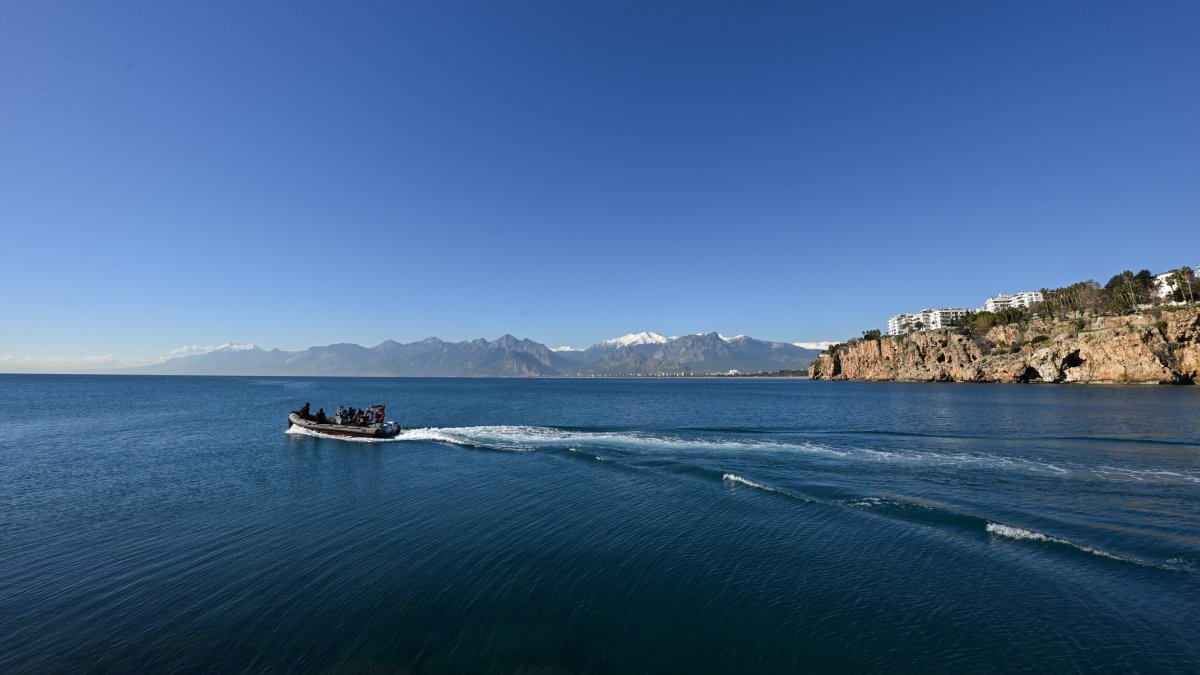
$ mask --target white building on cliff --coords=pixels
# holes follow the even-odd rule
[[[1176,271],[1172,270],[1155,276],[1155,293],[1159,298],[1168,299],[1172,296],[1176,289],[1176,285],[1172,278]],[[1200,265],[1192,268],[1195,275],[1200,278]]]
[[[997,312],[1010,308],[1027,308],[1036,303],[1044,301],[1043,294],[1039,291],[1024,291],[1013,295],[1009,295],[1002,293],[987,299],[984,306],[979,309],[979,311]]]
[[[917,330],[935,330],[958,325],[959,321],[968,314],[969,310],[962,308],[941,308],[939,309],[924,309],[917,313],[900,314],[892,317],[888,320],[888,335],[896,335]]]

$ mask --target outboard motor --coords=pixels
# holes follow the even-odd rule
[[[399,425],[395,422],[389,421],[381,424],[377,431],[377,435],[388,438],[393,437],[399,433],[400,429]]]

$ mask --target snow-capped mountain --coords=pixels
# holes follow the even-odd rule
[[[174,350],[170,353],[170,357],[174,357],[217,352],[228,352],[249,351],[257,348],[253,343],[235,343],[231,342],[226,344],[202,346],[194,344],[190,345],[186,345]]]
[[[745,336],[727,337],[714,333],[669,337],[650,331],[604,341],[585,350],[562,348],[552,350],[539,343],[506,335],[491,341],[481,339],[451,343],[432,338],[404,345],[390,340],[370,348],[348,343],[312,347],[296,352],[263,349],[249,345],[223,345],[218,348],[189,348],[160,364],[124,371],[161,374],[456,377],[542,377],[570,375],[619,375],[724,373],[729,371],[756,372],[805,369],[819,351],[806,349],[788,343],[763,341]]]
[[[804,369],[817,354],[817,350],[806,350],[787,343],[757,340],[743,335],[728,337],[712,332],[665,339],[662,343],[637,344],[606,350],[594,347],[588,350],[589,354],[603,354],[603,358],[589,365],[596,372],[610,374],[641,373],[719,373],[731,370],[750,372]]]
[[[672,339],[655,332],[640,332],[629,334],[616,338],[601,341],[591,348],[617,348],[651,344],[664,344]]]

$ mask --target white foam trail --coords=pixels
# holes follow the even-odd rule
[[[515,451],[529,451],[541,448],[566,445],[571,447],[608,448],[637,452],[652,452],[658,450],[732,453],[755,452],[783,452],[825,457],[841,460],[914,464],[978,465],[987,467],[1039,469],[1039,463],[991,456],[949,455],[926,452],[897,452],[860,448],[841,449],[808,441],[757,440],[753,441],[692,439],[634,431],[604,432],[576,431],[534,426],[495,425],[463,427],[435,427],[405,430],[396,440],[424,440],[448,443],[470,447],[482,447]],[[1041,470],[1063,471],[1055,466]]]
[[[994,535],[1015,539],[1048,542],[1069,546],[1081,551],[1102,557],[1145,566],[1154,566],[1149,563],[1111,553],[1065,539],[1055,537],[1038,532],[1017,527],[991,522],[987,522],[986,531]]]
[[[429,441],[456,444],[470,444],[462,437],[453,433],[453,430],[446,430],[435,428],[416,428],[412,429],[405,429],[394,439],[400,441]]]
[[[725,473],[722,478],[723,481],[740,484],[769,492],[788,495],[788,493],[782,490],[754,481],[732,473]]]
[[[652,452],[658,450],[708,452],[799,452],[837,457],[849,457],[851,452],[807,442],[704,440],[634,431],[608,432],[577,431],[535,426],[492,425],[461,427],[434,427],[405,429],[394,439],[401,441],[432,441],[465,446],[516,451],[529,451],[549,447],[587,448],[591,450],[609,448],[630,452]]]
[[[731,451],[778,450],[797,446],[779,443],[696,440],[638,432],[594,432],[563,430],[547,427],[497,425],[464,427],[435,427],[405,430],[398,436],[397,440],[428,440],[474,447],[485,447],[517,451],[527,451],[556,446],[583,447],[606,447],[632,451],[670,450]]]
[[[988,522],[986,526],[986,531],[990,533],[1016,539],[1025,539],[1039,541],[1057,541],[1060,543],[1070,543],[1063,540],[1057,540],[1041,533],[1020,528],[992,522]]]
[[[944,453],[925,450],[883,450],[860,447],[839,448],[803,440],[785,440],[696,439],[658,433],[631,431],[606,432],[565,430],[549,427],[512,425],[484,425],[480,426],[407,428],[393,439],[352,439],[360,442],[429,441],[471,447],[522,452],[564,446],[592,451],[608,449],[628,453],[651,453],[658,451],[709,453],[786,453],[851,462],[884,463],[905,466],[926,466],[975,467],[983,469],[1062,475],[1082,473],[1111,480],[1139,480],[1165,482],[1200,482],[1200,475],[1149,469],[1125,469],[1114,467],[1063,467],[1041,460],[988,454]],[[331,436],[301,430],[288,433],[305,433],[325,437]]]
[[[1095,474],[1102,476],[1115,476],[1120,479],[1133,480],[1144,482],[1159,482],[1174,483],[1180,481],[1194,483],[1200,483],[1200,476],[1189,473],[1182,473],[1159,469],[1137,469],[1106,466],[1101,465],[1095,468]]]

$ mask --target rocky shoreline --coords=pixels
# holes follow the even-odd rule
[[[808,370],[811,380],[838,380],[948,382],[1161,384],[1194,384],[1200,381],[1200,307],[1154,309],[1137,315],[1085,317],[1076,319],[1035,319],[1017,324],[995,326],[979,337],[953,330],[930,331],[854,341],[823,351]]]

